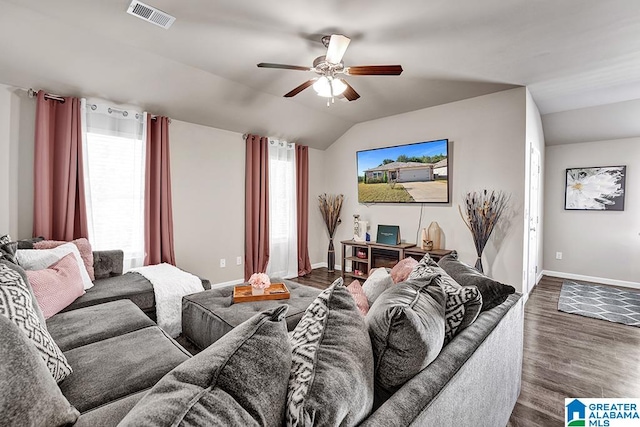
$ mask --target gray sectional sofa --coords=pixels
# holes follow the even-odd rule
[[[121,253],[95,253],[97,279],[94,287],[65,311],[54,316],[47,321],[48,330],[75,371],[59,384],[59,388],[71,404],[80,411],[77,426],[116,426],[141,398],[166,374],[191,357],[189,353],[160,329],[147,315],[153,308],[153,292],[131,275],[121,275]],[[496,307],[481,313],[475,322],[456,336],[430,365],[409,381],[363,421],[362,426],[405,426],[409,425],[450,426],[455,425],[506,426],[520,390],[523,340],[523,302],[519,294],[513,294],[504,302]]]

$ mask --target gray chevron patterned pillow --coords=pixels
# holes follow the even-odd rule
[[[423,258],[409,275],[410,280],[434,274],[438,276],[433,281],[434,284],[439,284],[444,291],[446,296],[445,309],[445,345],[452,340],[455,335],[474,322],[478,316],[482,308],[482,297],[476,286],[461,286],[450,276],[434,261],[430,257],[428,253]]]
[[[62,352],[50,335],[45,325],[40,322],[32,301],[28,286],[19,273],[4,263],[0,263],[0,313],[17,325],[29,338],[46,364],[54,379],[59,382],[71,374],[72,370]]]
[[[373,357],[370,339],[363,319],[352,297],[340,277],[310,305],[291,335],[292,357],[292,364],[287,395],[286,426],[322,426],[357,425],[365,419],[372,409],[374,388]]]

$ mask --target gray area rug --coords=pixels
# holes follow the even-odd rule
[[[632,326],[640,327],[640,292],[631,290],[627,291],[611,287],[581,284],[565,280],[562,286],[558,304],[558,310],[565,312]]]

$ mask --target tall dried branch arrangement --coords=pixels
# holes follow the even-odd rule
[[[461,217],[471,232],[474,242],[478,258],[474,267],[482,272],[482,267],[481,256],[494,228],[507,207],[510,199],[510,195],[501,191],[494,191],[488,192],[486,189],[482,191],[466,193],[465,204],[466,216],[459,205],[458,207]]]
[[[334,236],[337,226],[341,221],[339,217],[344,197],[342,194],[338,195],[327,195],[326,193],[318,196],[319,206],[331,240]]]

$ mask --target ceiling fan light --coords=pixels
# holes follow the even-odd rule
[[[337,96],[341,94],[345,91],[347,87],[345,83],[340,79],[330,78],[325,76],[321,76],[313,85],[313,89],[316,91],[319,96],[329,98]]]

